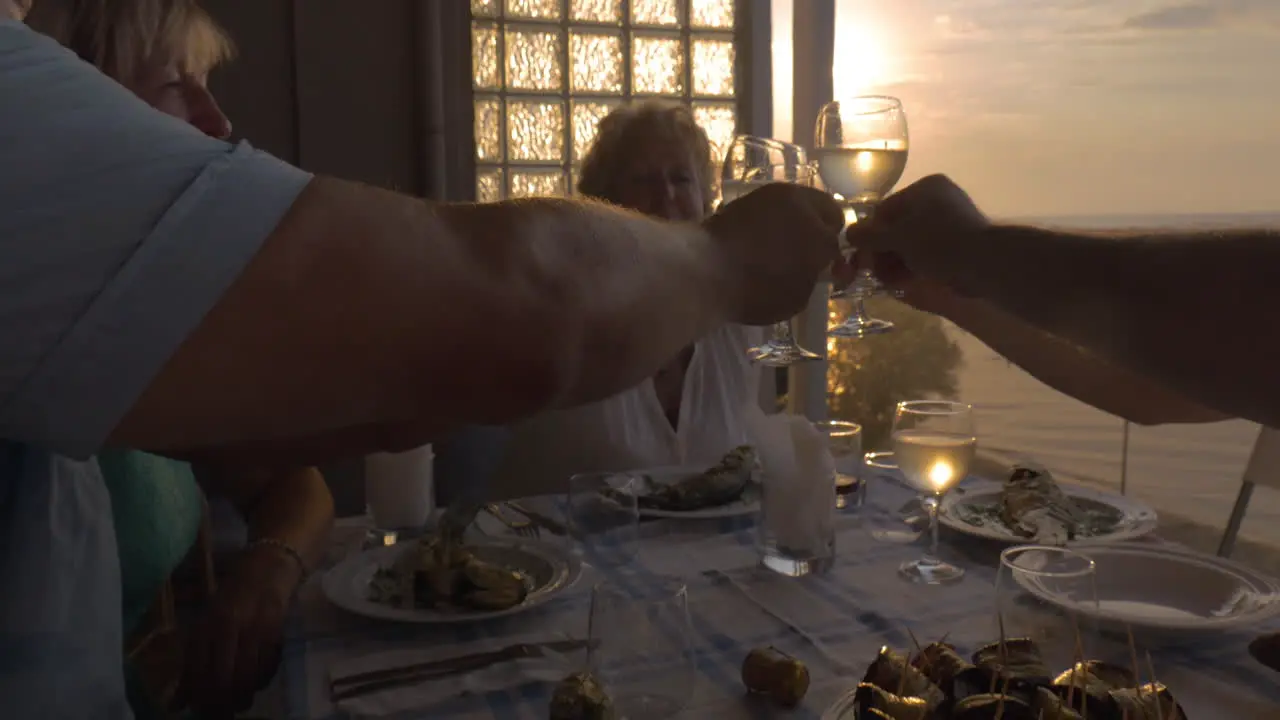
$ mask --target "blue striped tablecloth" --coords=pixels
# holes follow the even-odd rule
[[[628,573],[610,578],[624,587],[637,587],[665,577],[680,577],[688,583],[690,612],[698,646],[698,676],[693,701],[681,718],[777,717],[815,719],[861,677],[881,646],[910,650],[909,629],[923,644],[945,635],[964,652],[996,638],[994,581],[999,548],[944,534],[945,555],[965,565],[969,572],[959,584],[922,588],[898,577],[897,565],[920,554],[920,547],[876,543],[861,526],[860,515],[897,508],[910,494],[888,482],[873,485],[869,506],[839,518],[836,567],[828,574],[793,580],[757,567],[753,528],[741,521],[726,521],[709,533],[707,526],[647,525],[640,555]],[[499,647],[517,638],[545,635],[585,637],[592,576],[589,572],[574,588],[547,605],[528,613],[481,624],[417,626],[383,623],[348,615],[328,604],[314,582],[304,590],[282,668],[282,701],[290,719],[311,720],[349,717],[328,701],[329,668],[337,661],[402,648],[433,648],[450,656]],[[1193,720],[1247,720],[1280,717],[1280,676],[1256,663],[1244,650],[1250,638],[1274,626],[1240,633],[1221,633],[1150,646],[1159,680],[1170,686]],[[745,695],[740,679],[741,661],[753,647],[772,645],[808,663],[812,686],[801,706],[787,712]],[[547,718],[550,685],[533,683],[478,695],[457,697],[393,715],[406,720],[421,718]],[[1117,658],[1128,656],[1121,644],[1103,650]],[[346,548],[353,533],[348,525]]]

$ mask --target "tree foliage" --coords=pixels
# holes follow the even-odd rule
[[[947,336],[941,319],[888,298],[876,298],[867,303],[869,314],[894,322],[895,328],[887,334],[860,339],[828,339],[828,410],[831,418],[857,422],[863,426],[864,450],[887,449],[896,404],[900,401],[922,399],[954,399],[958,391],[958,371],[962,362],[962,353],[958,345]],[[832,324],[843,322],[850,310],[849,301],[832,301],[829,306]]]

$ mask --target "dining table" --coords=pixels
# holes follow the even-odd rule
[[[922,545],[878,542],[868,528],[872,519],[897,512],[915,493],[886,476],[868,477],[864,504],[836,512],[836,561],[827,571],[800,577],[785,576],[760,566],[753,516],[695,521],[661,520],[642,523],[637,558],[618,569],[586,567],[576,583],[550,601],[528,611],[479,622],[432,624],[397,623],[357,616],[329,603],[315,577],[301,589],[290,625],[275,691],[281,715],[292,720],[326,720],[350,717],[547,719],[555,677],[509,673],[476,685],[463,678],[436,681],[418,692],[386,693],[385,703],[371,697],[356,705],[330,700],[329,680],[339,667],[358,667],[362,658],[446,658],[538,640],[586,637],[592,587],[601,580],[633,592],[674,578],[684,583],[697,665],[692,695],[680,718],[787,718],[820,720],[834,702],[855,687],[883,646],[902,652],[941,639],[969,651],[998,637],[995,584],[1001,546],[942,529],[943,556],[968,570],[959,582],[942,585],[913,584],[897,574],[899,565],[920,555]],[[1232,630],[1138,639],[1142,651],[1150,653],[1158,680],[1168,686],[1191,720],[1257,720],[1280,717],[1280,675],[1257,662],[1246,652],[1249,641],[1261,633],[1280,629],[1278,622]],[[802,661],[809,670],[810,687],[798,706],[786,708],[745,690],[740,669],[749,651],[771,646]],[[368,525],[363,518],[346,518],[335,525],[332,562],[362,551]],[[564,498],[538,497],[522,501],[542,513],[563,518]],[[513,532],[490,516],[478,529],[496,535]],[[1112,654],[1128,658],[1125,639],[1110,636]],[[548,531],[540,533],[538,542],[571,542]],[[1131,542],[1171,544],[1155,535]],[[962,486],[970,487],[991,481],[971,476]]]

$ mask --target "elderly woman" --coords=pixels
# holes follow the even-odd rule
[[[322,476],[313,468],[278,471],[202,468],[140,452],[105,452],[98,457],[111,496],[121,568],[124,629],[132,651],[152,633],[150,617],[169,578],[195,545],[204,510],[203,491],[232,500],[247,520],[250,541],[230,563],[210,601],[188,635],[179,664],[159,641],[161,677],[131,678],[131,703],[138,718],[156,715],[157,684],[171,689],[185,668],[185,695],[193,706],[213,716],[247,706],[257,688],[274,674],[285,613],[299,584],[324,553],[333,514],[333,501]],[[58,40],[152,106],[214,137],[227,138],[232,127],[205,85],[207,72],[232,54],[232,44],[212,19],[191,0],[38,0],[27,19],[28,24]]]
[[[759,402],[760,370],[749,361],[746,349],[762,341],[760,329],[726,324],[674,356],[659,372],[632,389],[591,405],[548,413],[515,426],[490,494],[507,497],[561,491],[572,473],[680,465],[709,465],[747,438],[741,416],[746,405]],[[697,222],[709,214],[716,198],[718,166],[707,137],[684,104],[653,100],[618,108],[601,121],[597,137],[581,166],[579,193],[669,220]]]

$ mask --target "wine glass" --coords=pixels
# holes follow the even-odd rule
[[[638,501],[641,485],[640,478],[622,473],[583,473],[570,477],[568,499],[568,530],[584,560],[593,567],[603,572],[624,571],[637,556],[639,547],[639,514]]]
[[[884,96],[865,96],[826,104],[819,113],[816,125],[814,152],[818,173],[827,189],[846,204],[856,222],[869,219],[876,203],[886,196],[902,176],[908,157],[908,133],[906,117],[900,101],[896,98]],[[864,267],[848,290],[837,289],[831,297],[850,297],[853,302],[852,313],[844,323],[829,329],[831,337],[860,338],[893,330],[892,322],[867,316],[864,300],[881,288],[872,271]]]
[[[1097,619],[1099,606],[1095,562],[1086,555],[1065,548],[1032,545],[1008,548],[1002,552],[996,584],[997,612],[991,635],[992,644],[984,648],[998,664],[1010,666],[1030,658],[1033,652],[1038,656],[1045,671],[1052,676],[1067,674],[1060,684],[1077,687],[1072,705],[1080,713],[1087,698],[1083,688],[1092,682],[1089,675],[1102,676],[1118,671],[1125,676],[1131,674],[1125,669],[1098,663],[1094,654],[1098,634]],[[1070,672],[1074,667],[1079,674],[1074,683],[1070,682]],[[1005,662],[998,660],[1003,638]],[[1090,715],[1100,714],[1097,708],[1090,707]],[[1132,687],[1136,681],[1123,686]]]
[[[938,512],[941,501],[947,492],[965,478],[976,452],[976,433],[972,407],[964,403],[936,400],[903,401],[897,405],[892,432],[892,442],[897,466],[907,484],[924,495],[922,502],[928,515],[931,548],[922,558],[902,564],[899,572],[912,581],[925,584],[939,584],[958,580],[964,575],[964,569],[938,559]]]
[[[688,591],[685,584],[676,580],[660,579],[655,582],[623,586],[607,583],[598,584],[592,591],[588,630],[588,667],[612,701],[620,717],[629,720],[657,720],[679,715],[690,703],[695,691],[697,671],[694,637],[688,605]]]
[[[721,203],[729,203],[768,183],[785,182],[813,186],[816,175],[814,168],[808,161],[805,151],[800,146],[771,139],[739,134],[730,144],[722,166]],[[764,344],[748,349],[749,356],[756,362],[771,367],[785,367],[799,362],[817,360],[822,356],[801,347],[794,341],[791,320],[774,324],[771,338]]]

